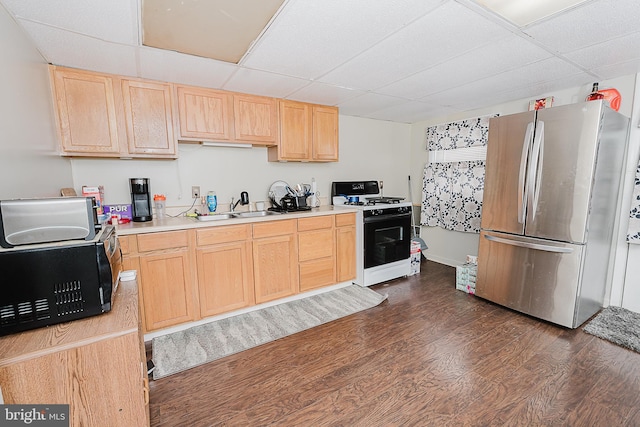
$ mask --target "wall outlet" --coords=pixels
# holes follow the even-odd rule
[[[193,199],[200,197],[201,193],[200,192],[200,187],[198,186],[192,186],[192,198],[195,198]]]

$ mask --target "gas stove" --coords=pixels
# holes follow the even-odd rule
[[[386,209],[390,207],[398,208],[401,207],[411,207],[411,202],[404,202],[404,198],[400,197],[390,197],[382,195],[378,181],[351,181],[347,182],[332,182],[331,196],[332,204],[336,207],[345,206],[343,207],[359,208],[363,210]]]
[[[411,202],[404,202],[404,198],[398,197],[386,197],[381,194],[380,186],[377,181],[353,181],[349,182],[332,182],[331,199],[335,209],[346,208],[356,208],[356,276],[354,283],[363,286],[368,286],[408,275],[410,271],[410,246]]]

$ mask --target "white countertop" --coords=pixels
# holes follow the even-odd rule
[[[151,221],[145,222],[133,222],[126,224],[117,225],[117,235],[128,235],[167,231],[181,230],[195,228],[208,227],[261,222],[303,218],[308,217],[339,214],[344,213],[355,213],[358,209],[342,207],[336,209],[332,206],[322,206],[317,208],[313,208],[309,211],[290,212],[281,214],[268,215],[263,217],[235,218],[223,220],[205,221],[200,221],[193,217],[179,216],[181,217],[173,217],[155,218]]]

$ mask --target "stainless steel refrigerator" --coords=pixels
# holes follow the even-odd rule
[[[609,267],[617,210],[619,190],[627,143],[628,119],[604,105],[602,101],[591,101],[490,119],[479,248],[476,295],[520,312],[570,328],[577,327],[601,309],[610,274]]]

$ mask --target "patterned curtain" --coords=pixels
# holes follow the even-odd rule
[[[468,160],[437,163],[428,163],[424,168],[421,216],[421,225],[432,226],[438,226],[448,230],[479,233],[484,183],[485,167],[485,160]],[[483,117],[429,127],[426,131],[427,143],[427,150],[432,151],[449,150],[487,145],[489,116]]]
[[[634,185],[633,196],[631,203],[630,216],[627,235],[627,243],[640,244],[640,163],[636,170]]]

